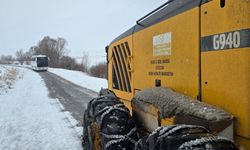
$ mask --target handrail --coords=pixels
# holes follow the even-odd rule
[[[144,25],[140,24],[141,21],[148,17],[157,12],[163,8],[168,4],[174,1],[175,0],[170,0],[168,1],[157,8],[149,13],[143,17],[136,21],[136,24],[143,26]]]

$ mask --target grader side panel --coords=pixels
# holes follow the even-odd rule
[[[244,0],[226,0],[224,4],[220,0],[214,1],[208,3],[201,6],[201,62],[202,78],[201,82],[202,88],[202,100],[207,103],[217,106],[231,113],[236,117],[235,124],[235,133],[237,141],[249,141],[244,144],[245,149],[250,148],[250,91],[249,93],[250,87],[250,1]]]

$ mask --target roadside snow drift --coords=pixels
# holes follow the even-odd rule
[[[64,150],[74,150],[81,149],[80,139],[73,127],[69,122],[67,118],[64,113],[60,111],[60,108],[57,101],[53,99],[48,98],[48,93],[46,88],[44,82],[38,74],[32,71],[27,69],[23,69],[19,68],[18,71],[22,78],[21,78],[13,85],[13,89],[9,89],[7,93],[3,93],[0,97],[0,149],[13,149],[20,150],[24,149],[37,150],[59,149]]]
[[[108,86],[107,80],[105,79],[104,79],[93,77],[90,76],[85,73],[78,71],[73,71],[64,69],[54,68],[49,68],[49,70],[48,71],[53,73],[73,83],[88,89],[92,90],[96,92],[98,92],[102,89],[100,88],[107,88]]]
[[[7,92],[9,88],[10,89],[13,88],[13,85],[17,79],[18,78],[20,77],[18,71],[19,70],[14,67],[8,66],[6,66],[0,65],[0,95]]]

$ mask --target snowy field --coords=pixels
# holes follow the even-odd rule
[[[64,69],[54,68],[49,68],[49,70],[48,71],[53,73],[73,83],[88,89],[98,92],[102,89],[100,88],[107,88],[108,86],[107,80],[106,79],[102,79],[90,76],[85,73],[78,71],[73,71]]]
[[[44,82],[39,75],[31,70],[20,68],[16,69],[17,75],[15,76],[15,80],[2,78],[9,73],[8,69],[12,70],[14,68],[0,66],[0,86],[1,84],[0,91],[2,91],[0,94],[0,150],[46,150],[50,149],[61,150],[75,150],[82,149],[81,146],[79,134],[75,129],[71,120],[69,120],[65,112],[62,112],[58,100],[50,99],[48,96],[48,92]],[[12,82],[9,87],[8,82]]]

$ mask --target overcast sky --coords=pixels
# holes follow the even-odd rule
[[[0,0],[0,54],[10,54],[14,55],[17,50],[22,49],[26,52],[32,46],[34,45],[45,36],[49,36],[53,38],[61,37],[66,39],[68,42],[67,49],[69,49],[69,55],[73,57],[81,56],[84,51],[88,53],[91,63],[104,60],[105,52],[104,48],[117,36],[128,29],[135,24],[136,20],[137,20],[165,2],[167,0],[101,0],[97,1],[91,0]]]

